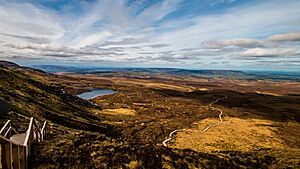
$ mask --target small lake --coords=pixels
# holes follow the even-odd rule
[[[93,89],[92,91],[84,92],[78,95],[77,96],[83,99],[90,100],[88,99],[92,99],[99,96],[107,95],[116,93],[115,91],[108,89]]]

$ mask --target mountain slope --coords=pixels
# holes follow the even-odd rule
[[[1,61],[0,68],[0,103],[2,108],[1,111],[1,123],[3,124],[7,119],[11,119],[15,123],[17,128],[25,128],[24,122],[29,122],[27,118],[33,117],[40,121],[46,120],[58,127],[54,127],[55,130],[62,130],[69,127],[75,129],[93,131],[104,130],[105,127],[97,124],[100,118],[89,113],[88,109],[102,109],[87,101],[65,93],[63,89],[48,83],[41,77],[46,76],[50,76],[49,74],[31,69],[21,67],[12,63],[5,62],[5,65]]]

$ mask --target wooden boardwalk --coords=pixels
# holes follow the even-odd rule
[[[39,127],[36,122],[32,117],[30,121],[27,131],[24,133],[18,133],[16,129],[12,125],[10,120],[7,121],[0,131],[0,144],[1,142],[0,151],[0,169],[25,169],[29,168],[28,161],[30,157],[30,149],[32,144],[37,143],[42,141],[46,138],[47,134],[47,122],[45,121],[42,126]]]
[[[10,137],[10,140],[18,144],[19,144],[23,145],[26,137],[26,133],[22,133],[20,134],[16,134]]]

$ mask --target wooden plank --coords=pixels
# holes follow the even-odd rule
[[[10,140],[14,142],[15,143],[20,144],[18,145],[23,145],[26,137],[26,133],[22,133],[20,134],[16,134],[11,137],[10,136]]]
[[[19,155],[18,146],[14,145],[12,145],[12,156],[13,157],[12,160],[13,158],[12,163],[14,169],[19,169]]]
[[[27,169],[28,167],[28,161],[30,152],[30,148],[31,147],[27,146],[25,148],[26,154],[25,152],[26,156],[25,154],[26,162],[25,160],[26,164],[25,166],[26,168]]]
[[[26,157],[26,153],[25,148],[27,147],[21,146],[19,147],[20,161],[20,165],[21,167],[19,168],[24,169],[26,168],[26,162],[25,159],[26,161],[25,155]]]
[[[2,149],[3,151],[2,146],[4,144],[1,144],[0,147],[0,169],[4,168],[2,166]]]
[[[21,161],[22,155],[20,151],[20,146],[18,146],[18,159],[19,169],[21,169]]]
[[[2,156],[3,156],[2,163],[3,168],[5,168],[9,169],[13,166],[11,166],[11,160],[12,162],[11,157],[11,150],[10,145],[12,144],[8,142],[4,144],[2,148],[3,149]]]

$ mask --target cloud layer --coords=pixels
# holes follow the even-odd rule
[[[49,1],[43,0],[38,1],[28,0],[1,0],[0,5],[0,59],[7,59],[19,62],[47,64],[51,63],[86,64],[95,66],[118,65],[145,66],[156,67],[160,66],[198,68],[213,68],[220,69],[243,68],[248,69],[260,67],[270,69],[278,69],[278,63],[282,63],[279,69],[286,69],[299,70],[300,62],[300,9],[299,11],[300,1],[289,0],[285,1],[276,0],[272,1],[255,1],[248,2],[233,0],[210,1],[170,0],[155,1],[141,0],[97,0],[65,1],[53,0]],[[261,67],[261,63],[269,63]]]

